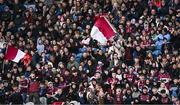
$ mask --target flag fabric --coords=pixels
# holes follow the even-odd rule
[[[95,23],[94,26],[93,26],[90,34],[93,39],[97,40],[100,44],[105,45],[109,39],[111,39],[114,35],[115,37],[116,32],[117,33],[113,27],[107,19],[103,16],[102,16],[98,18]]]
[[[17,48],[10,46],[8,46],[4,59],[13,61],[17,63],[27,55],[26,53],[22,51]]]

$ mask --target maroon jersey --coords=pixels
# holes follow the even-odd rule
[[[145,83],[145,81],[138,81],[138,88],[141,89],[144,87]]]
[[[170,104],[171,103],[169,98],[167,97],[161,97],[160,100],[161,104]]]
[[[133,82],[134,78],[134,75],[132,74],[126,74],[126,77],[129,82]]]
[[[37,81],[31,81],[29,87],[29,92],[31,93],[40,91],[39,90],[39,82]]]
[[[108,78],[108,80],[107,80],[109,84],[116,84],[120,81],[116,78]]]
[[[141,94],[139,97],[141,104],[145,104],[149,103],[150,97],[148,94]]]
[[[124,95],[120,94],[116,94],[115,97],[115,105],[118,105],[123,104],[122,101],[122,96]]]
[[[159,73],[158,76],[158,80],[165,80],[170,79],[170,75],[167,73],[162,73],[164,74]]]
[[[21,93],[24,92],[26,93],[28,90],[28,86],[27,88],[29,81],[28,79],[23,79],[25,80],[21,80],[19,83],[21,87],[20,86],[20,91]]]
[[[55,94],[55,93],[57,89],[54,87],[48,87],[47,92],[47,94],[51,95]]]

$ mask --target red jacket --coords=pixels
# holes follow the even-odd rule
[[[29,93],[32,93],[40,91],[39,90],[39,82],[37,81],[31,81],[29,85]]]

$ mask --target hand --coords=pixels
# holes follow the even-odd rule
[[[48,94],[46,94],[49,99],[52,95]]]
[[[151,99],[152,100],[150,101],[155,100],[154,95]]]

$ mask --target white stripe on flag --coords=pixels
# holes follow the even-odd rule
[[[107,39],[106,38],[103,34],[98,28],[99,27],[93,26],[92,29],[91,33],[90,33],[92,38],[96,40],[102,44],[103,45],[105,45],[107,43]]]
[[[17,63],[25,56],[25,53],[18,49],[18,51],[15,58],[11,61],[13,61]]]

